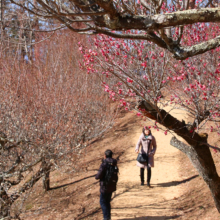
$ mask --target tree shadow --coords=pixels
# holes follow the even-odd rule
[[[91,175],[91,176],[86,177],[82,179],[75,181],[71,183],[69,183],[55,187],[49,189],[49,190],[53,190],[61,188],[67,186],[77,183],[90,178],[95,177],[95,175]],[[94,182],[97,183],[99,182]]]
[[[141,217],[129,218],[124,218],[120,220],[133,220],[131,219],[136,220],[163,220],[176,219],[180,217],[180,215],[177,215],[173,216],[145,216]]]
[[[89,217],[93,216],[95,214],[100,212],[101,210],[101,208],[98,208],[94,210],[87,214],[88,215],[83,216],[81,216],[85,213],[83,212],[77,216],[77,218],[78,220],[82,220]]]
[[[167,187],[176,186],[180,184],[188,182],[198,177],[200,175],[195,175],[191,177],[181,181],[173,181],[165,183],[152,184],[152,186]]]

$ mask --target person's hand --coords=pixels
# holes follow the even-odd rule
[[[134,151],[138,154],[140,152],[136,151]]]

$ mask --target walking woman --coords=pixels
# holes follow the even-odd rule
[[[139,163],[137,160],[137,166],[140,167],[140,173],[141,181],[141,185],[144,185],[144,170],[147,169],[147,186],[150,187],[151,173],[151,167],[154,167],[154,155],[156,151],[156,141],[154,136],[152,136],[151,131],[148,127],[144,127],[141,135],[136,146],[135,151],[138,154],[140,149],[140,153],[149,155],[148,156],[148,163]]]

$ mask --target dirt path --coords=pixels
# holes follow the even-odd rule
[[[153,132],[157,142],[157,151],[155,155],[155,166],[152,170],[152,174],[151,185],[154,187],[149,189],[146,185],[142,186],[140,184],[139,168],[136,165],[136,159],[137,155],[134,150],[136,143],[141,133],[140,125],[129,139],[129,146],[134,146],[129,148],[128,148],[124,155],[120,165],[120,171],[118,189],[112,202],[112,220],[121,219],[136,219],[140,220],[144,219],[153,220],[174,219],[178,219],[178,215],[173,208],[178,201],[175,199],[185,192],[184,191],[179,183],[183,179],[178,175],[178,170],[180,166],[179,158],[180,156],[180,152],[169,144],[171,138],[171,134],[165,135],[161,132]],[[182,112],[176,111],[173,115],[177,118],[183,118]],[[145,181],[146,179],[146,170],[145,172]]]

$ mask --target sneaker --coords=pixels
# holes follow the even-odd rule
[[[147,183],[147,187],[151,188],[151,187],[150,183]]]
[[[141,182],[141,185],[144,185],[144,182]]]

